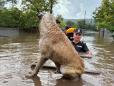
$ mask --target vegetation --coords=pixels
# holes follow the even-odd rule
[[[22,12],[16,8],[9,9],[3,8],[5,9],[0,10],[0,26],[5,27],[3,26],[10,27],[18,27],[20,22],[19,23],[20,19],[19,20],[21,13],[22,15]]]
[[[86,29],[89,30],[96,30],[96,27],[94,19],[80,19],[78,20],[77,21],[77,27],[80,28]]]
[[[17,8],[17,0],[0,0],[0,26],[3,27],[17,27],[25,29],[26,27],[26,29],[31,28],[37,28],[38,26],[39,20],[37,19],[37,15],[42,12],[49,11],[51,14],[52,12],[52,10],[53,6],[58,2],[55,0],[22,0],[21,7],[19,8]],[[8,8],[7,8],[4,6],[8,3],[12,5]]]
[[[53,13],[53,10],[52,10],[55,4],[57,4],[57,0],[22,0],[22,2],[19,8],[18,6],[17,8],[18,0],[0,0],[0,27],[17,27],[23,29],[29,30],[30,29],[37,29],[39,24],[39,20],[38,20],[37,16],[39,13],[49,11],[51,13]],[[83,20],[78,20],[78,21],[76,20],[75,22],[70,20],[69,19],[66,23],[60,14],[59,16],[58,14],[57,18],[60,22],[60,27],[63,28],[67,25],[69,24],[76,28],[79,27],[77,28],[82,28],[86,29],[90,28],[94,28],[95,26],[90,23],[92,22],[88,23],[84,23],[86,22]],[[10,7],[8,8],[5,6],[8,2],[10,5]]]
[[[76,22],[74,22],[70,20],[69,19],[66,23],[66,25],[69,25],[75,28],[77,28],[77,26]]]
[[[94,17],[96,21],[96,25],[98,29],[103,28],[107,29],[114,32],[114,0],[102,0],[102,3],[100,7],[96,9],[96,11],[94,13]]]
[[[64,20],[61,15],[58,15],[56,20],[58,20],[56,21],[60,23],[59,26],[60,24],[60,28],[64,28],[66,26],[66,22],[65,24]]]
[[[65,23],[66,25],[70,25],[75,28],[79,28],[89,30],[96,30],[96,27],[94,19],[69,19],[65,20],[66,22]]]

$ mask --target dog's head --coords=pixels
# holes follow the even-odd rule
[[[51,15],[53,14],[41,12],[38,14],[37,15],[37,16],[40,21],[43,17],[44,16],[49,16],[45,18],[49,18],[52,19],[53,16]],[[60,24],[60,20],[59,19],[55,19],[57,24]]]
[[[41,12],[37,14],[38,19],[41,20],[44,15],[44,14],[45,13]]]

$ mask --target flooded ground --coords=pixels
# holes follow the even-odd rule
[[[87,44],[90,49],[93,53],[94,55],[92,59],[85,59],[83,60],[87,61],[90,65],[87,66],[91,69],[96,69],[102,72],[101,73],[100,75],[83,74],[82,77],[83,78],[79,81],[71,80],[67,80],[61,79],[61,75],[59,74],[55,74],[54,71],[50,70],[40,70],[40,71],[37,78],[36,76],[34,79],[29,79],[25,78],[26,71],[29,69],[31,63],[35,61],[35,60],[39,58],[38,38],[38,35],[34,34],[20,33],[10,36],[5,35],[0,37],[0,86],[114,86],[114,44],[112,38],[108,37],[104,38],[99,36],[99,34],[95,32],[86,32],[83,39]],[[15,33],[16,32],[11,32],[11,34]],[[3,31],[2,34],[3,35]]]

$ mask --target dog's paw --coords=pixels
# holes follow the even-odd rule
[[[31,70],[34,70],[37,64],[37,62],[33,62],[35,63],[32,63],[30,67],[31,67]]]
[[[34,64],[31,65],[31,70],[34,70],[36,66],[35,62]]]
[[[30,71],[26,74],[25,75],[26,78],[34,78],[35,74],[32,70]]]

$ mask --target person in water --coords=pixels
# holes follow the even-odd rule
[[[83,53],[88,57],[92,57],[92,53],[91,52],[88,48],[86,44],[86,42],[85,44],[82,40],[81,42],[82,33],[82,29],[81,29],[77,28],[79,29],[74,30],[73,35],[73,41],[71,41],[76,50],[79,54],[82,53]]]

